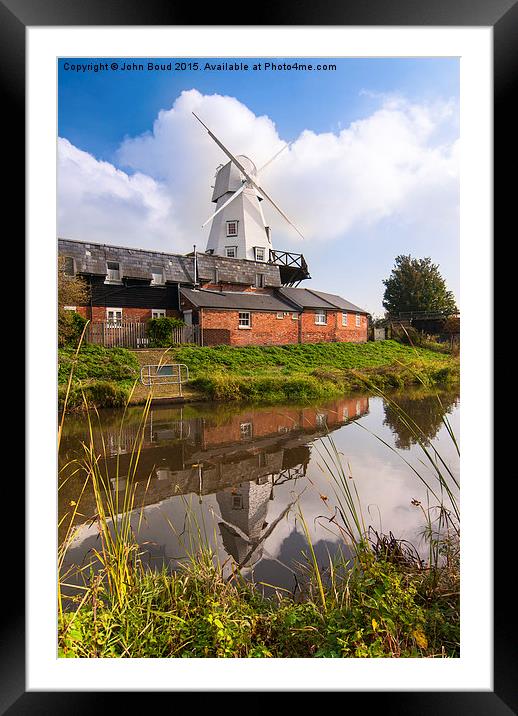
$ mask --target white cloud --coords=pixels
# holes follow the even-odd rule
[[[168,188],[144,173],[136,173],[130,176],[107,162],[97,160],[91,155],[73,146],[67,139],[58,138],[58,230],[60,237],[139,247],[151,244],[159,248],[168,246],[178,231],[173,218],[173,201]]]
[[[216,95],[207,96],[193,90],[182,92],[170,109],[160,111],[151,132],[124,140],[117,151],[116,161],[128,174],[77,149],[65,140],[60,140],[59,216],[61,236],[128,244],[174,251],[187,251],[194,242],[203,248],[210,227],[201,230],[201,224],[212,213],[211,194],[215,168],[227,158],[192,115],[194,110],[233,153],[249,155],[259,167],[278,151],[283,142],[271,118],[257,116],[235,98]],[[337,133],[316,133],[308,129],[264,171],[260,181],[310,241],[331,241],[351,235],[357,227],[371,226],[391,216],[406,225],[445,228],[454,236],[458,228],[458,171],[457,142],[446,138],[456,135],[457,109],[453,103],[413,104],[399,97],[381,97],[378,110]],[[277,248],[302,248],[296,234],[272,208],[265,205],[265,214],[273,229],[273,242]]]

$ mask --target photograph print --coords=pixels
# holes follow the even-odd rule
[[[59,658],[460,658],[460,521],[459,58],[270,58],[61,57],[58,61],[57,213],[58,385],[58,563],[57,645]]]

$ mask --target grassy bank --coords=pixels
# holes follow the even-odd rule
[[[75,348],[62,348],[58,350],[58,406],[62,409],[71,372],[73,376],[68,395],[67,405],[69,409],[79,409],[83,407],[83,393],[91,407],[121,407],[125,405],[135,381],[138,377],[140,368],[139,363],[133,352],[122,348],[108,348],[83,343],[77,353]]]
[[[182,346],[171,350],[171,360],[188,364],[191,377],[191,386],[211,400],[234,400],[279,402],[325,398],[360,390],[400,388],[424,383],[430,387],[455,383],[460,375],[458,358],[427,349],[408,347],[393,340],[361,344],[337,343],[295,345],[276,347],[198,347]]]
[[[459,357],[424,348],[412,348],[394,340],[361,344],[335,343],[258,347],[209,347],[181,346],[162,351],[138,351],[82,345],[77,358],[69,403],[70,408],[81,405],[80,383],[86,390],[89,401],[98,407],[122,405],[139,373],[140,365],[159,361],[184,363],[189,367],[190,380],[183,393],[189,398],[222,401],[260,401],[264,403],[301,401],[330,398],[360,390],[384,390],[424,384],[429,387],[454,385],[459,379]],[[59,379],[62,397],[74,357],[73,351],[66,349],[59,352]],[[138,384],[132,395],[132,403],[145,402],[148,390]],[[168,386],[172,396],[178,391]],[[161,394],[167,391],[161,387]]]

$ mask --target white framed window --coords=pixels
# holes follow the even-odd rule
[[[226,257],[231,258],[236,258],[237,256],[237,246],[226,246],[225,249],[225,253]]]
[[[122,323],[122,308],[106,308],[106,320],[110,327],[119,327]]]
[[[315,324],[318,325],[326,325],[327,323],[327,314],[325,310],[317,310],[315,314]]]
[[[317,413],[316,418],[316,423],[317,427],[323,428],[327,427],[326,416],[325,414]]]
[[[241,329],[250,329],[251,327],[251,313],[247,311],[242,311],[244,312],[239,312],[239,316],[238,327]]]
[[[240,423],[240,435],[241,439],[251,439],[253,436],[253,430],[252,423],[250,422],[243,422],[245,423]]]
[[[163,268],[158,266],[152,266],[151,269],[151,285],[164,285],[164,279]]]
[[[361,316],[360,314],[356,314],[356,327],[360,327],[361,323]]]
[[[66,311],[76,311],[76,306],[63,306],[63,309]]]
[[[238,221],[236,220],[231,220],[226,222],[226,235],[229,236],[237,236],[238,234]]]
[[[255,260],[258,261],[264,262],[265,260],[265,249],[262,247],[254,247],[254,252]]]
[[[153,319],[157,318],[166,317],[166,309],[152,309],[152,317]]]
[[[348,314],[346,313],[342,313],[342,326],[345,327],[347,326],[347,320]]]
[[[121,279],[120,263],[115,261],[107,261],[106,266],[107,267],[106,280],[107,282],[111,282],[120,283]]]
[[[242,495],[233,495],[232,498],[232,509],[234,510],[238,510],[243,509],[243,500]]]
[[[293,314],[292,312],[292,320],[298,320],[298,315],[295,311]]]
[[[278,319],[283,319],[284,317],[284,313],[282,312],[277,312],[276,317]]]

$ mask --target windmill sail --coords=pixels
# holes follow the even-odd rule
[[[220,206],[202,225],[202,229],[217,215],[224,209],[236,198],[241,194],[246,187],[246,183],[244,181],[242,185],[236,192],[235,191],[232,195],[225,203]]]
[[[295,230],[303,239],[304,237],[300,230],[295,225],[283,211],[260,185],[255,182],[243,165],[225,146],[193,111],[195,117],[207,131],[209,135],[229,158],[239,170],[245,178],[248,185],[252,187],[274,207],[280,214]],[[281,152],[278,152],[276,156]],[[273,157],[271,161],[276,157]]]

